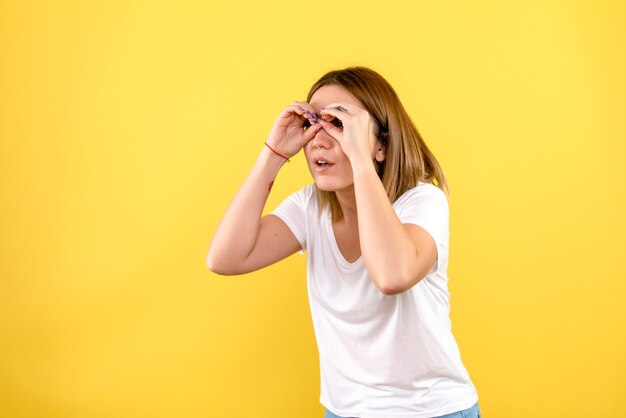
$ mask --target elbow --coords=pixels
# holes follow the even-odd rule
[[[206,258],[206,266],[211,272],[219,275],[228,276],[234,275],[238,274],[232,267],[227,265],[227,264],[220,261],[219,257],[214,256],[210,251]]]
[[[372,279],[381,293],[385,295],[396,295],[404,292],[410,289],[427,276],[433,265],[427,266],[426,263],[412,262],[402,264],[372,265],[368,270]]]
[[[396,295],[404,292],[406,289],[396,285],[385,284],[378,286],[379,291],[384,295],[389,296],[391,296]]]
[[[402,293],[402,292],[397,290],[394,288],[381,288],[379,289],[382,294],[386,296],[391,296],[396,295]]]
[[[405,275],[390,276],[384,277],[377,281],[377,286],[380,292],[387,296],[397,295],[402,293],[410,289],[422,280],[423,276],[419,276],[413,277],[410,275],[405,274]]]
[[[221,275],[225,275],[225,271],[217,264],[212,260],[208,258],[207,257],[206,264],[207,268],[213,273]]]

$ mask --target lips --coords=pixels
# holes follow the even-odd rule
[[[323,157],[319,156],[316,156],[312,158],[313,165],[314,165],[317,171],[323,171],[332,167],[336,164]]]

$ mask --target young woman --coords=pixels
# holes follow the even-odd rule
[[[307,252],[307,285],[321,368],[321,403],[326,408],[325,417],[391,418],[396,417],[480,417],[477,392],[462,362],[457,343],[451,331],[447,269],[449,234],[447,188],[443,173],[437,161],[424,142],[390,84],[374,70],[359,66],[328,72],[312,86],[306,101],[294,101],[280,113],[254,166],[226,211],[216,231],[207,256],[207,266],[215,273],[229,275],[248,273],[270,265],[296,252]],[[314,182],[293,193],[270,214],[261,216],[274,180],[282,166],[302,149]]]

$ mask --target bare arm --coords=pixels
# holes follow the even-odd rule
[[[339,118],[342,122],[343,128],[335,127],[323,118],[320,122],[328,133],[338,140],[343,150],[349,158],[353,172],[359,232],[360,247],[365,265],[374,283],[381,292],[387,295],[392,295],[404,292],[425,277],[436,261],[438,255],[435,241],[426,230],[416,225],[401,223],[395,212],[375,168],[372,158],[384,156],[383,145],[378,138],[376,125],[369,113],[353,104],[347,105],[351,113],[345,113],[338,108],[343,107],[341,103],[327,104],[320,112]]]
[[[404,292],[412,287],[428,274],[438,256],[436,244],[428,232],[419,226],[411,224],[402,224],[395,212],[371,162],[365,160],[362,164],[353,163],[355,182],[355,189],[358,211],[360,246],[366,267],[377,287],[386,295],[392,295]]]
[[[261,216],[271,189],[273,182],[286,160],[275,153],[268,147],[264,146],[252,169],[225,212],[216,230],[207,255],[206,264],[211,271],[224,275],[242,274],[257,270],[274,263],[300,250],[301,246],[291,231],[281,219],[273,215]],[[289,158],[297,153],[317,132],[316,128],[303,129],[305,111],[298,110],[302,107],[311,107],[307,102],[294,102],[279,115],[267,141],[273,149]]]
[[[262,268],[290,255],[300,249],[300,245],[283,221],[272,215],[261,218],[262,213],[268,198],[271,186],[285,160],[265,147],[260,154],[250,173],[229,205],[217,228],[210,246],[206,262],[209,269],[215,273],[227,275],[242,274]],[[257,240],[261,237],[264,242],[262,246],[257,246]]]

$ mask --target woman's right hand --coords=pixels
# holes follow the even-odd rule
[[[290,158],[298,153],[315,135],[321,127],[317,120],[313,107],[307,101],[294,101],[282,111],[275,121],[266,143],[272,148],[286,157]],[[310,126],[305,129],[305,124]]]

